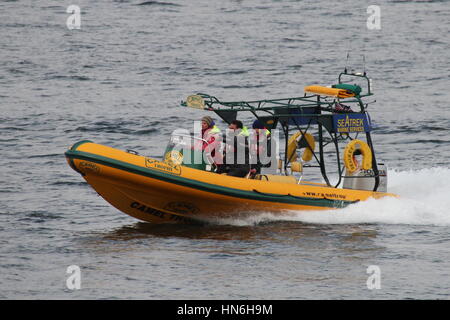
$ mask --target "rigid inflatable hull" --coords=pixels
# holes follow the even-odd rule
[[[317,210],[343,207],[372,197],[376,198],[395,195],[368,191],[333,188],[307,184],[293,184],[232,177],[182,166],[173,165],[151,158],[133,154],[88,141],[83,141],[76,144],[65,153],[68,163],[76,171],[107,201],[119,210],[140,220],[156,223],[167,222],[180,223],[194,223],[210,221],[216,218],[226,218],[241,217],[258,212],[284,213],[288,210]]]

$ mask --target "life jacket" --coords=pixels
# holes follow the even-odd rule
[[[254,152],[256,152],[256,150],[260,150],[256,153],[261,153],[260,147],[264,148],[261,150],[264,150],[268,143],[270,143],[271,134],[269,130],[265,129],[264,133],[261,137],[260,133],[256,133],[256,130],[254,133],[251,138],[251,148],[252,146]]]
[[[270,159],[271,155],[271,134],[269,130],[264,128],[265,129],[260,129],[259,133],[253,132],[255,133],[251,136],[250,147],[251,156],[256,163],[255,167],[256,167],[259,173],[260,167],[269,167],[271,163],[265,164],[261,164],[261,157],[267,155]],[[262,130],[264,130],[262,135],[261,132]]]
[[[204,131],[202,131],[202,139],[206,141],[203,141],[202,151],[203,150],[208,147],[208,145],[214,144],[218,142],[218,138],[220,137],[221,131],[215,124],[212,128],[209,128]]]
[[[240,131],[238,135],[244,136],[245,137],[249,137],[250,134],[247,127],[245,125]]]
[[[247,127],[244,126],[243,128],[239,129],[238,133],[226,137],[226,145],[225,145],[223,162],[229,166],[233,166],[233,167],[245,165],[249,166],[250,161],[249,150],[249,138],[250,134]],[[244,154],[237,154],[242,152]]]
[[[221,131],[215,124],[214,126],[203,131],[202,132],[202,139],[205,141],[199,141],[200,143],[198,150],[202,149],[201,150],[206,153],[209,153],[214,163],[221,163],[222,159],[221,153],[215,151],[220,149],[222,140]]]

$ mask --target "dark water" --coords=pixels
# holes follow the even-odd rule
[[[81,30],[68,30],[66,6],[54,1],[4,1],[0,3],[0,123],[0,298],[7,299],[404,299],[448,299],[450,290],[450,167],[449,109],[450,59],[450,7],[448,1],[378,1],[381,11],[381,30],[368,30],[366,26],[368,1],[256,1],[97,1],[76,2],[81,8]],[[229,100],[298,96],[307,84],[332,84],[345,65],[347,52],[351,51],[349,64],[361,70],[363,53],[369,75],[373,78],[376,103],[369,108],[376,127],[373,134],[379,156],[389,165],[389,190],[402,198],[371,201],[333,212],[295,212],[277,219],[268,213],[207,227],[154,225],[139,222],[113,209],[67,166],[63,153],[72,143],[85,139],[123,149],[135,149],[148,156],[161,157],[169,134],[176,128],[190,128],[201,112],[179,108],[179,101],[194,92],[204,92]],[[81,269],[81,290],[66,288],[67,266],[78,265]],[[377,265],[381,272],[381,289],[367,289],[368,266]]]

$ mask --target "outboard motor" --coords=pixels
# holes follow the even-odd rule
[[[375,179],[373,169],[367,170],[359,170],[350,175],[347,171],[344,179],[343,188],[347,189],[362,190],[366,190],[373,191],[375,184]],[[380,192],[387,192],[387,168],[385,164],[379,162],[378,166],[379,176],[380,179],[379,184],[377,191]]]

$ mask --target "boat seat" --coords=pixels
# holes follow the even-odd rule
[[[293,176],[278,175],[268,174],[259,174],[255,176],[255,179],[265,181],[275,182],[284,183],[297,184],[297,179]]]

